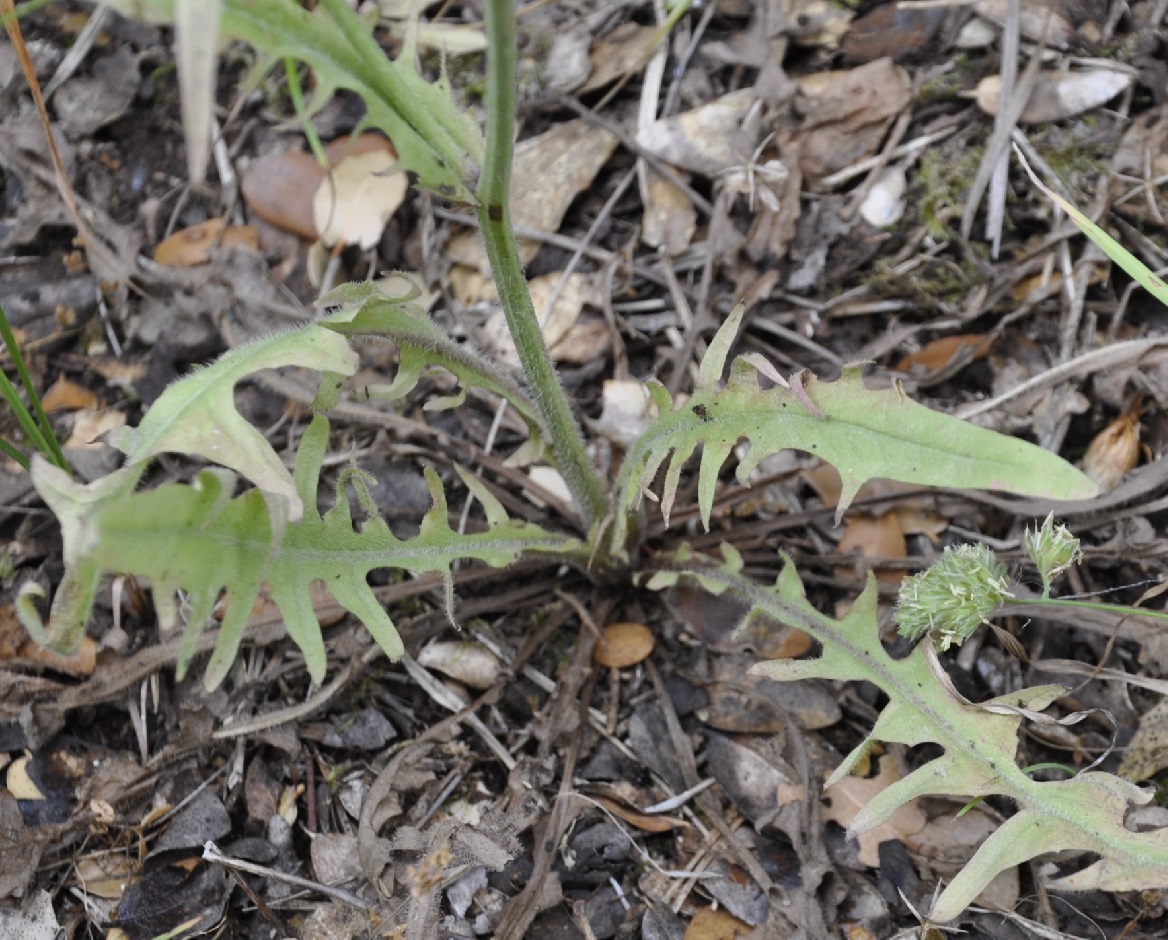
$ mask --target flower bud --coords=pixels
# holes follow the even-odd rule
[[[976,544],[948,548],[930,568],[905,580],[902,585],[894,617],[901,635],[914,640],[929,633],[940,651],[962,643],[1010,596],[1006,568],[986,545]]]
[[[1043,582],[1043,597],[1049,597],[1052,581],[1060,574],[1083,558],[1079,539],[1073,536],[1064,525],[1054,526],[1053,512],[1048,515],[1040,528],[1034,531],[1027,530],[1024,537],[1024,545]]]

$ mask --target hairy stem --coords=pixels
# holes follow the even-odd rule
[[[587,456],[583,435],[557,376],[530,299],[510,220],[508,202],[516,109],[516,31],[513,0],[488,0],[485,7],[488,38],[486,145],[482,173],[476,192],[479,202],[476,213],[506,320],[536,405],[551,431],[551,446],[558,465],[588,529],[605,515],[607,500],[598,477]]]

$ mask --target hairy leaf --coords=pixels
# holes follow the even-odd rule
[[[745,439],[751,447],[736,469],[738,481],[745,482],[764,457],[790,447],[809,452],[836,466],[843,481],[836,523],[864,481],[878,476],[923,485],[1003,490],[1021,494],[1069,499],[1093,496],[1098,488],[1089,478],[1054,454],[1029,443],[976,426],[913,402],[899,387],[878,391],[864,388],[859,365],[846,367],[838,382],[823,382],[810,376],[765,389],[759,383],[760,366],[772,377],[778,377],[770,366],[742,356],[732,363],[727,385],[719,389],[713,382],[729,349],[723,338],[737,327],[737,315],[722,326],[701,369],[706,381],[682,407],[674,408],[665,389],[656,383],[649,388],[661,413],[629,451],[618,482],[619,508],[617,544],[624,540],[624,511],[636,507],[662,465],[668,462],[660,503],[667,523],[684,465],[700,444],[703,448],[698,474],[698,503],[707,530],[720,468],[739,441]]]
[[[393,401],[411,392],[427,368],[441,367],[455,375],[465,387],[480,387],[504,398],[524,420],[537,441],[546,440],[544,422],[526,392],[511,374],[471,347],[457,342],[431,321],[421,306],[413,302],[421,293],[413,284],[405,294],[393,297],[372,282],[344,284],[320,300],[317,305],[325,308],[339,306],[339,310],[320,321],[323,326],[347,336],[374,334],[388,338],[399,348],[400,358],[394,381],[387,387],[370,390],[370,396]],[[461,404],[464,392],[450,404]],[[426,405],[433,410],[434,401]]]
[[[200,456],[242,474],[266,492],[287,498],[290,518],[299,519],[303,506],[287,470],[268,441],[237,412],[234,402],[234,385],[246,376],[261,370],[291,365],[348,375],[356,371],[358,359],[344,338],[316,324],[281,333],[232,350],[213,363],[175,382],[158,398],[137,428],[121,428],[109,435],[109,442],[124,452],[131,467],[163,452],[174,452]]]
[[[1092,887],[1116,890],[1158,887],[1168,882],[1168,828],[1139,834],[1124,827],[1124,813],[1130,805],[1147,803],[1152,794],[1107,773],[1087,772],[1067,781],[1036,782],[1015,765],[1020,711],[1041,710],[1065,691],[1057,686],[1027,688],[975,706],[958,699],[943,687],[929,664],[923,643],[903,660],[893,660],[880,644],[875,579],[840,621],[819,613],[807,600],[794,566],[787,563],[774,588],[767,589],[741,576],[741,558],[730,549],[723,567],[698,572],[700,583],[718,593],[728,590],[752,604],[749,617],[768,616],[807,632],[822,644],[823,651],[816,659],[767,661],[754,667],[753,673],[781,681],[811,678],[875,683],[890,699],[867,738],[841,764],[826,783],[828,788],[852,771],[876,740],[913,746],[931,741],[945,751],[885,790],[867,804],[851,825],[851,836],[879,826],[908,801],[924,796],[980,797],[997,794],[1011,798],[1019,809],[979,850],[936,900],[929,917],[941,923],[956,917],[999,872],[1044,853],[1067,850],[1095,853],[1100,859],[1089,868],[1050,886],[1070,890]],[[675,580],[672,572],[655,579],[660,586]]]
[[[171,629],[178,620],[177,594],[187,593],[189,610],[178,672],[184,672],[222,591],[229,603],[205,678],[208,687],[219,685],[233,662],[258,592],[266,582],[315,681],[323,679],[326,663],[325,648],[310,597],[311,583],[320,579],[338,603],[359,618],[390,657],[399,658],[404,650],[394,625],[365,580],[375,567],[442,574],[450,591],[450,567],[456,559],[477,559],[496,567],[508,566],[519,553],[571,553],[579,543],[529,524],[508,519],[498,501],[469,473],[461,476],[486,509],[488,531],[461,535],[450,528],[442,485],[433,469],[425,472],[433,503],[415,539],[398,539],[376,512],[360,470],[341,474],[332,509],[322,515],[315,509],[318,478],[328,436],[328,422],[318,415],[305,435],[298,456],[294,480],[305,510],[300,520],[276,531],[262,493],[255,489],[233,498],[234,475],[224,470],[204,470],[192,485],[176,484],[130,495],[119,487],[108,500],[92,497],[93,486],[79,486],[41,460],[33,481],[62,520],[70,575],[77,571],[87,589],[106,571],[150,578],[162,628]],[[58,596],[53,605],[52,635],[79,637],[92,605],[92,591]],[[352,484],[367,518],[355,525],[346,486]]]
[[[341,0],[323,0],[315,14],[307,10],[296,0],[222,0],[220,32],[244,41],[279,58],[290,56],[310,65],[323,86],[348,89],[363,97],[367,108],[366,123],[384,131],[394,144],[403,168],[416,173],[422,185],[448,197],[474,205],[473,188],[482,159],[482,134],[474,120],[457,106],[445,81],[432,85],[417,73],[411,56],[389,61],[364,22]],[[105,3],[124,15],[153,22],[174,22],[175,0],[89,0]],[[441,155],[460,154],[460,165],[453,165]]]

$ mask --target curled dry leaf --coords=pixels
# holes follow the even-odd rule
[[[682,819],[671,816],[656,814],[647,814],[631,809],[612,799],[602,796],[597,796],[596,801],[607,810],[625,822],[643,831],[653,833],[661,833],[689,825]]]
[[[176,232],[158,244],[153,252],[153,260],[160,265],[175,267],[188,267],[203,264],[210,260],[210,251],[217,247],[238,247],[259,252],[259,238],[257,230],[252,226],[229,226],[221,216]]]
[[[319,183],[313,198],[313,221],[322,243],[329,246],[339,243],[357,245],[366,250],[377,244],[388,221],[403,202],[408,189],[408,177],[397,165],[396,157],[383,150],[346,157]]]
[[[1019,120],[1021,124],[1055,122],[1091,110],[1102,105],[1130,87],[1134,78],[1132,74],[1109,69],[1095,69],[1090,71],[1047,73],[1040,75]],[[989,76],[978,84],[975,95],[978,106],[988,115],[996,115],[999,107],[1001,91],[1000,76]]]
[[[627,622],[609,624],[604,630],[594,650],[594,659],[598,664],[607,668],[624,668],[641,662],[649,656],[655,645],[653,634],[645,624]]]
[[[495,656],[478,643],[455,641],[440,641],[429,644],[418,653],[417,660],[420,665],[436,670],[468,687],[481,690],[491,687],[499,675],[501,664]]]
[[[1082,470],[1105,491],[1113,489],[1129,470],[1133,469],[1139,461],[1140,451],[1140,401],[1110,423],[1092,439],[1082,462]]]

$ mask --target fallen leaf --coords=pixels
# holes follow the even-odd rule
[[[1022,36],[1032,41],[1044,41],[1049,46],[1065,48],[1074,36],[1074,29],[1070,23],[1047,3],[1040,0],[1022,0],[1019,13],[1019,25]],[[1000,27],[1004,25],[1008,8],[1008,0],[978,0],[973,5],[976,13]]]
[[[269,223],[309,239],[316,239],[318,234],[313,217],[313,196],[326,172],[311,154],[298,150],[290,150],[260,158],[250,163],[241,173],[241,191],[248,208]],[[331,142],[324,147],[330,167],[334,167],[347,157],[378,151],[396,155],[396,151],[388,140],[379,134],[365,133],[355,137],[347,136]]]
[[[1159,771],[1168,766],[1168,698],[1162,700],[1141,716],[1139,726],[1117,771],[1118,775],[1135,783],[1148,779]]]
[[[670,255],[680,254],[688,248],[696,230],[697,220],[696,209],[687,195],[677,186],[650,170],[648,174],[648,198],[643,212],[641,240],[652,248],[662,248]]]
[[[72,411],[93,406],[97,400],[96,395],[88,389],[62,376],[45,392],[41,399],[42,406],[46,413],[52,413],[60,411]]]
[[[663,833],[688,825],[685,821],[679,818],[660,814],[646,814],[630,809],[615,801],[603,796],[597,796],[596,801],[617,817],[643,831],[653,833]]]
[[[75,415],[72,434],[64,446],[68,448],[84,448],[99,449],[105,445],[97,439],[109,431],[126,426],[126,415],[118,411],[108,411],[94,407],[79,410]]]
[[[848,828],[862,808],[876,795],[901,778],[897,762],[888,754],[881,759],[878,775],[869,779],[850,775],[824,793],[822,817]],[[869,867],[879,867],[878,848],[881,842],[898,839],[903,840],[920,832],[928,822],[925,814],[915,799],[902,805],[886,822],[857,836],[859,862]]]
[[[930,869],[941,877],[952,878],[971,859],[976,851],[1000,826],[1000,822],[993,819],[977,806],[957,816],[943,815],[930,820],[919,832],[904,839],[905,844],[913,854],[927,861]],[[1020,889],[1018,867],[1014,866],[999,873],[978,896],[976,903],[999,910],[1012,910],[1016,904]]]
[[[893,510],[877,516],[866,512],[856,513],[850,517],[836,550],[842,555],[858,549],[861,555],[868,558],[903,558],[907,556],[907,546],[899,515]],[[883,583],[896,584],[903,580],[906,572],[902,570],[893,570],[876,568],[876,578]]]
[[[591,275],[573,274],[568,277],[549,315],[548,305],[562,275],[557,272],[532,279],[528,284],[529,293],[546,342],[554,360],[588,361],[604,353],[611,340],[605,324],[603,337],[597,343],[595,326],[589,326],[589,336],[572,335],[577,328],[586,298],[592,293],[594,280]],[[489,316],[483,326],[484,342],[496,357],[513,366],[520,364],[503,311],[499,308]],[[463,275],[462,289],[472,296],[476,290],[482,299],[497,299],[497,292],[493,283],[476,281],[473,272]],[[581,352],[580,345],[586,339],[592,339]]]
[[[408,177],[398,165],[395,156],[382,150],[346,157],[319,183],[313,198],[313,221],[321,241],[326,247],[341,243],[360,246],[365,251],[377,245],[389,219],[404,201],[409,185]]]
[[[912,81],[904,69],[886,58],[846,71],[830,71],[814,73],[797,80],[798,90],[794,106],[796,122],[781,135],[782,152],[792,151],[798,154],[799,168],[808,181],[814,182],[873,154],[878,150],[892,121],[912,102]]]
[[[659,29],[655,26],[642,26],[627,20],[606,36],[594,43],[590,51],[592,73],[578,92],[585,93],[598,89],[643,67],[651,55],[658,39]]]
[[[696,913],[685,931],[684,940],[735,940],[751,932],[754,928],[720,908],[706,907]]]
[[[228,226],[223,218],[214,218],[176,232],[158,244],[153,253],[153,260],[160,265],[175,267],[189,267],[203,264],[210,260],[210,251],[216,247],[239,247],[259,252],[259,232],[252,226]]]
[[[114,900],[120,899],[128,885],[136,880],[139,868],[135,860],[124,854],[104,854],[81,857],[73,868],[73,882],[87,894],[105,899]]]
[[[588,188],[616,148],[619,139],[609,132],[581,120],[561,124],[546,133],[519,143],[516,147],[510,203],[512,221],[515,226],[536,229],[556,233],[570,204],[580,192]],[[446,252],[448,259],[489,273],[489,266],[478,232],[464,232],[451,239]],[[519,237],[518,247],[524,265],[533,258],[541,246],[539,242]]]
[[[968,356],[968,361],[977,361],[985,358],[989,353],[993,340],[985,334],[958,334],[940,337],[928,343],[920,349],[903,357],[895,367],[897,371],[918,375],[926,375],[938,372],[949,367],[959,357]]]
[[[879,228],[889,227],[896,224],[902,217],[906,208],[907,179],[903,168],[899,166],[887,167],[875,181],[860,206],[860,216],[872,226]]]
[[[1018,120],[1021,124],[1055,122],[1101,106],[1131,86],[1134,78],[1133,74],[1107,69],[1095,69],[1081,72],[1047,72],[1040,75],[1028,101]],[[977,104],[987,115],[997,115],[1001,92],[1001,80],[999,76],[990,76],[980,81],[974,93]]]
[[[614,443],[627,448],[642,435],[657,412],[646,387],[642,382],[630,380],[605,380],[602,387],[602,409],[600,417],[591,423],[592,429]]]
[[[594,659],[601,666],[614,669],[624,668],[640,663],[650,655],[653,650],[655,642],[652,632],[644,624],[628,622],[617,622],[605,627],[594,649]]]
[[[488,650],[477,642],[451,641],[437,641],[429,644],[418,653],[417,660],[420,665],[437,670],[471,688],[485,690],[494,684],[501,670],[501,662]]]
[[[1083,458],[1082,469],[1105,492],[1113,489],[1138,462],[1140,454],[1140,401],[1110,423],[1092,439]]]
[[[879,5],[851,23],[842,43],[842,49],[845,61],[854,65],[864,64],[885,57],[890,57],[898,61],[912,60],[922,54],[934,51],[950,12],[946,9],[917,4],[903,4],[894,2]]]
[[[733,92],[690,111],[654,121],[637,132],[636,141],[638,145],[664,161],[691,172],[710,177],[748,161],[755,146],[753,136],[744,133],[743,126],[747,114],[756,101],[756,93],[750,88]]]

